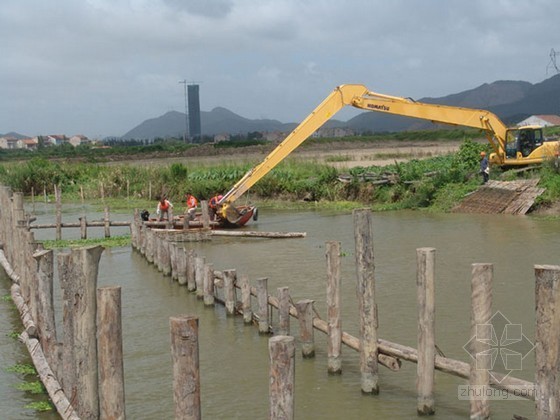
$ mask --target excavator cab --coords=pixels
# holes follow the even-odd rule
[[[542,127],[538,126],[526,126],[508,130],[506,138],[506,158],[517,158],[529,156],[533,150],[542,145],[544,140],[542,132]]]

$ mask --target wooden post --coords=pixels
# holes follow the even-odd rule
[[[156,235],[152,229],[147,229],[146,227],[145,231],[146,235],[146,244],[145,248],[146,252],[145,254],[146,258],[149,263],[154,263],[154,257],[155,237]]]
[[[223,271],[224,283],[225,304],[227,316],[228,315],[230,316],[235,315],[235,306],[236,302],[235,289],[236,274],[236,270],[232,269]]]
[[[492,366],[489,342],[493,339],[491,322],[492,314],[492,286],[493,264],[472,264],[471,297],[471,337],[476,337],[471,342],[470,352],[471,357],[469,383],[469,387],[475,390],[476,398],[470,397],[470,418],[474,420],[482,420],[490,418],[490,412],[489,401],[485,392],[490,386],[490,377],[489,373]]]
[[[128,178],[127,178],[126,182],[127,196],[127,201],[129,201],[130,197],[130,182]]]
[[[268,295],[268,290],[267,286],[268,278],[260,278],[256,280],[257,285],[256,285],[258,308],[258,313],[257,311],[258,321],[258,330],[260,334],[269,334],[269,324],[268,320],[269,316]]]
[[[204,286],[205,264],[205,257],[195,257],[195,271],[196,297],[199,299],[203,299],[204,293],[203,284]]]
[[[207,263],[204,268],[203,287],[203,298],[205,306],[210,306],[214,305],[215,300],[214,295],[214,271],[212,263]]]
[[[326,246],[327,270],[327,294],[326,298],[327,302],[328,341],[327,345],[328,363],[328,374],[340,374],[342,371],[341,352],[342,340],[341,341],[342,333],[340,307],[340,286],[341,282],[340,265],[340,242],[332,241],[327,241]]]
[[[168,210],[167,221],[166,225],[166,229],[173,229],[174,225],[174,219],[173,212],[173,208],[170,206]]]
[[[87,239],[87,222],[86,217],[84,214],[83,216],[79,218],[80,222],[81,239]]]
[[[417,387],[417,413],[420,415],[430,415],[435,413],[434,389],[435,363],[435,248],[417,248],[417,294],[418,316],[418,342]]]
[[[209,229],[210,227],[210,223],[209,210],[208,203],[206,200],[202,200],[204,201],[201,201],[202,223],[203,229]]]
[[[55,194],[56,212],[56,240],[61,240],[62,238],[62,215],[61,194],[60,187],[55,184],[54,187]]]
[[[269,419],[276,419],[289,420],[294,419],[294,399],[295,377],[295,341],[294,337],[288,336],[276,336],[269,339],[270,372],[269,391],[270,406]]]
[[[535,265],[536,287],[535,291],[536,297],[536,333],[535,342],[536,370],[535,374],[536,388],[536,420],[555,419],[560,418],[560,397],[558,393],[560,386],[560,266],[542,265]]]
[[[363,210],[354,210],[354,223],[356,258],[358,304],[360,316],[360,331],[361,349],[360,353],[361,387],[363,393],[379,394],[378,378],[378,354],[377,331],[378,326],[377,307],[375,299],[375,286],[373,240],[372,212],[364,208]]]
[[[121,309],[121,286],[107,286],[97,289],[98,318],[97,327],[99,366],[99,407],[101,419],[125,419],[125,395],[124,380]]]
[[[177,274],[177,278],[179,285],[187,285],[187,279],[187,252],[182,245],[176,247],[176,258]]]
[[[110,217],[109,206],[105,206],[104,213],[104,234],[105,238],[110,238]]]
[[[64,359],[64,370],[71,370],[71,377],[75,380],[72,389],[66,389],[66,380],[64,386],[65,394],[77,396],[71,400],[76,401],[75,408],[81,418],[86,419],[97,419],[99,415],[98,376],[98,361],[96,331],[96,319],[97,305],[96,292],[99,261],[104,248],[98,245],[93,247],[81,248],[72,250],[68,258],[69,265],[65,266],[60,274],[64,308],[63,313],[64,344],[65,356],[70,352],[74,353],[68,358],[72,364],[66,368],[67,361]]]
[[[54,255],[52,250],[43,250],[32,254],[36,262],[36,270],[37,282],[36,299],[37,305],[36,312],[37,314],[36,321],[38,329],[38,334],[41,346],[51,368],[54,372],[58,372],[57,341],[55,315],[53,292],[53,267]]]
[[[186,270],[187,280],[187,290],[192,292],[196,290],[196,258],[194,250],[192,248],[188,250],[187,257],[187,266]]]
[[[152,184],[150,180],[149,182],[148,197],[149,201],[153,200],[152,199]]]
[[[241,275],[240,280],[241,295],[243,316],[244,323],[248,324],[252,323],[253,313],[252,315],[251,296],[251,289],[248,276],[246,275]]]
[[[173,383],[175,410],[175,419],[182,420],[201,420],[200,387],[199,356],[198,318],[193,316],[177,316],[170,318],[171,342],[171,349],[173,365]]]
[[[177,261],[177,255],[178,251],[177,247],[177,243],[173,242],[168,242],[169,246],[168,245],[169,252],[170,268],[170,272],[172,280],[178,280]]]
[[[161,263],[161,270],[163,275],[167,276],[171,275],[171,266],[170,247],[170,243],[165,237],[161,237],[160,243],[159,254],[158,253]]]
[[[277,335],[290,335],[290,302],[289,287],[277,287],[278,311],[278,328]]]
[[[297,311],[300,330],[300,340],[302,347],[302,354],[303,358],[311,358],[315,356],[314,334],[313,321],[313,305],[314,301],[309,299],[305,299],[297,302],[295,305]]]

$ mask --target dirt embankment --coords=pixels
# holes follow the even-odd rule
[[[380,141],[375,143],[369,142],[341,142],[336,142],[309,144],[299,148],[290,154],[289,158],[326,163],[340,169],[350,168],[358,166],[385,166],[393,163],[448,154],[457,151],[462,143],[461,141],[443,141],[439,142],[431,141]],[[257,146],[251,146],[239,148],[217,148],[205,145],[192,148],[182,153],[172,155],[160,153],[156,153],[149,156],[142,155],[128,156],[122,160],[115,156],[110,162],[114,164],[130,162],[134,164],[151,165],[156,165],[180,162],[186,164],[193,163],[210,165],[231,162],[238,162],[256,163],[261,161],[274,149],[275,145]]]

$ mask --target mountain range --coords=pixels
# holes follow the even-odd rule
[[[473,89],[437,98],[425,97],[417,100],[422,102],[488,110],[493,112],[507,124],[512,125],[532,115],[552,114],[556,115],[560,114],[560,73],[539,83],[534,84],[523,81],[496,81],[490,84],[486,83]],[[247,119],[219,106],[208,112],[201,112],[202,133],[206,135],[227,134],[244,134],[257,131],[264,132],[291,132],[299,123],[284,123],[271,119]],[[390,132],[434,128],[433,124],[427,121],[406,117],[374,112],[364,112],[347,121],[331,120],[324,126],[331,127],[347,127],[358,133],[369,132]],[[145,121],[122,136],[122,139],[143,139],[159,137],[182,137],[185,127],[185,113],[170,111],[162,116]]]
[[[541,82],[534,84],[524,81],[496,81],[490,84],[486,83],[473,89],[437,98],[428,97],[416,99],[420,102],[484,109],[494,112],[508,125],[513,125],[531,115],[541,115],[545,114],[560,115],[560,73]],[[291,132],[300,122],[283,123],[273,119],[247,119],[223,107],[218,107],[208,112],[201,111],[202,134],[206,135],[227,134],[246,134],[252,132]],[[357,133],[370,132],[392,132],[433,128],[434,124],[429,122],[412,118],[375,112],[363,112],[347,121],[329,120],[324,127],[348,127]],[[158,117],[146,120],[123,135],[120,139],[182,138],[185,128],[185,113],[170,111]],[[9,133],[4,136],[25,137],[15,133]]]

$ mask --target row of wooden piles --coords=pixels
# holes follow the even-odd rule
[[[238,275],[234,269],[218,271],[213,264],[181,243],[170,241],[162,231],[149,229],[137,217],[131,227],[132,245],[161,271],[186,286],[208,305],[223,303],[229,315],[241,314],[247,324],[256,323],[260,334],[275,332],[269,343],[271,362],[270,402],[271,418],[276,418],[275,413],[288,413],[285,418],[293,418],[294,349],[295,341],[290,335],[290,317],[296,318],[299,326],[299,340],[303,357],[313,357],[315,353],[314,329],[327,334],[328,373],[341,373],[341,349],[342,343],[360,352],[361,389],[363,393],[377,394],[379,390],[378,364],[397,371],[403,359],[417,364],[417,413],[422,414],[435,414],[434,383],[435,369],[468,380],[468,389],[475,390],[470,397],[471,418],[481,419],[490,417],[490,394],[478,395],[479,390],[498,389],[526,399],[536,400],[537,419],[560,418],[559,380],[560,317],[556,316],[560,302],[560,266],[535,266],[537,321],[535,348],[537,365],[536,383],[491,371],[488,358],[472,357],[469,363],[437,355],[435,337],[435,248],[421,248],[417,250],[418,349],[381,339],[377,334],[378,321],[375,288],[372,215],[369,210],[354,211],[354,225],[360,336],[355,337],[341,330],[340,295],[340,243],[332,240],[326,243],[327,281],[327,320],[319,318],[310,298],[292,303],[287,286],[277,288],[275,297],[268,293],[268,278],[257,278],[254,288],[246,275]],[[476,336],[478,327],[491,322],[493,264],[472,264],[472,291],[471,336]],[[200,403],[199,385],[198,356],[194,357],[180,370],[187,375],[175,386],[175,404],[184,403],[185,387],[190,389],[190,403],[198,419]],[[198,346],[194,331],[198,328],[195,316],[172,319],[172,328],[178,338],[184,335],[190,339],[176,342]],[[470,354],[478,356],[489,350],[488,341],[476,339],[471,343]],[[271,325],[271,308],[277,309],[277,325]],[[191,347],[180,351],[196,355],[198,350]],[[284,366],[287,371],[277,372],[275,366]]]

